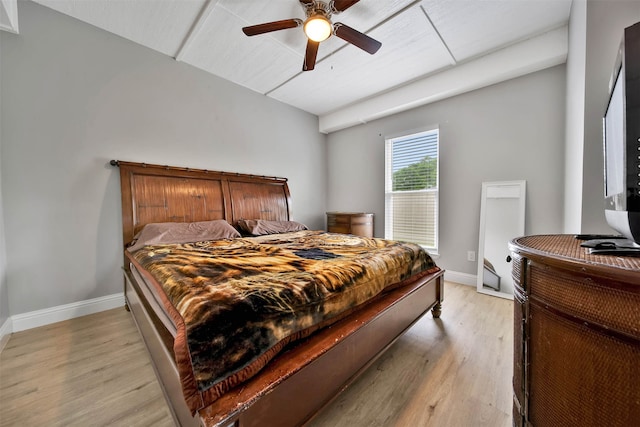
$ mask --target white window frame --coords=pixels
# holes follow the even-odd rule
[[[434,204],[435,202],[433,223],[433,246],[416,242],[429,251],[432,255],[437,255],[439,248],[439,184],[440,152],[439,148],[440,142],[440,137],[438,127],[425,130],[404,134],[399,136],[389,137],[385,139],[385,239],[400,240],[394,237],[393,232],[394,217],[393,219],[393,203],[394,195],[398,195],[402,193],[409,196],[412,193],[435,193]],[[418,138],[425,135],[432,135],[434,132],[437,136],[436,149],[437,166],[436,171],[436,184],[435,188],[421,190],[401,191],[393,191],[393,143],[400,142],[412,138]],[[411,239],[399,239],[409,241]]]

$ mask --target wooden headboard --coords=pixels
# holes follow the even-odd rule
[[[223,219],[235,226],[240,219],[290,220],[290,196],[286,178],[260,176],[245,174],[136,163],[112,160],[111,164],[120,168],[122,207],[123,241],[125,247],[132,241],[134,236],[148,223],[169,222],[190,222]]]

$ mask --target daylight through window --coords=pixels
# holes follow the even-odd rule
[[[385,238],[416,243],[437,254],[438,244],[438,151],[439,133],[437,129],[386,140],[385,165]]]

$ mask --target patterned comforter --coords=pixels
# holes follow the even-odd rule
[[[161,292],[167,310],[179,328],[174,343],[174,351],[186,401],[193,412],[211,403],[232,388],[254,375],[289,342],[307,336],[317,329],[334,322],[391,286],[396,285],[415,275],[432,273],[439,269],[427,253],[417,245],[379,239],[314,231],[303,231],[273,235],[192,243],[146,246],[132,254],[131,258]]]

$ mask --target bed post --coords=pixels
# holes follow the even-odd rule
[[[129,312],[131,311],[129,306],[127,302],[126,293],[126,278],[123,278],[123,290],[125,297],[125,301],[124,306],[125,310]],[[119,168],[120,164],[121,163],[117,160],[110,160],[109,164],[115,168]],[[126,258],[125,256],[125,261],[123,265],[123,271],[125,272],[125,276],[126,276],[127,269]],[[121,184],[121,198],[122,196],[122,178],[121,171],[119,171]],[[122,242],[125,243],[125,248],[126,246],[126,242]]]
[[[444,299],[444,275],[440,275],[436,280],[436,303],[432,309],[433,318],[437,319],[440,318],[442,309],[442,302]]]

